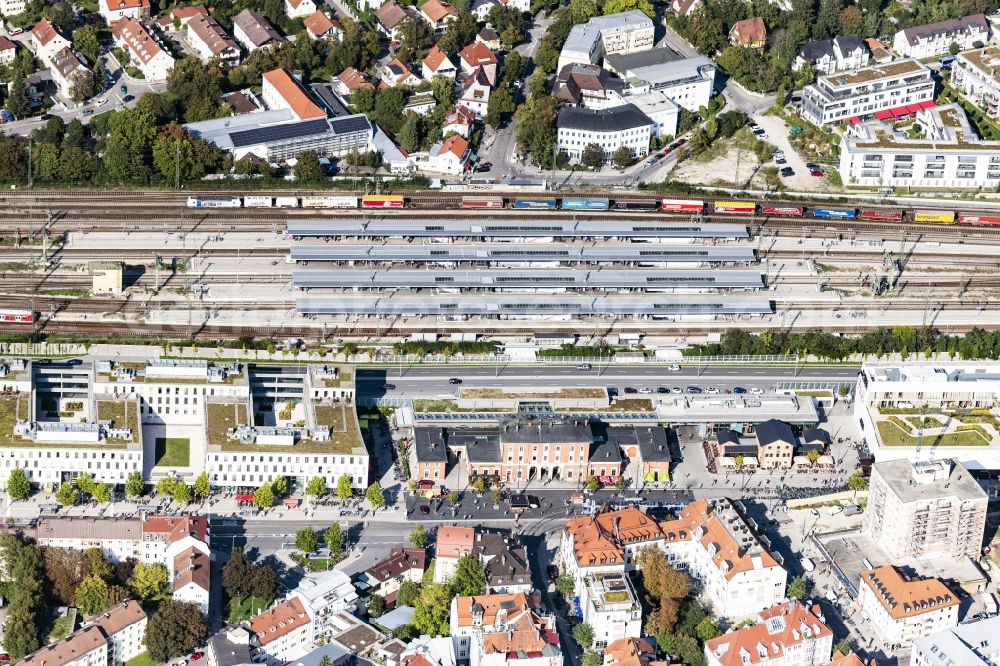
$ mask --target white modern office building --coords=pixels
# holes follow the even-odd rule
[[[637,52],[652,48],[654,44],[654,22],[640,10],[631,10],[626,12],[591,18],[587,23],[575,25],[571,30],[562,48],[558,62],[557,71],[562,69],[565,65],[575,63],[590,64],[599,62],[604,55],[616,53],[625,54]]]
[[[901,109],[933,100],[935,85],[930,69],[918,61],[911,58],[871,66],[856,70],[818,77],[815,83],[804,86],[802,93],[802,115],[815,125],[824,125],[873,115],[878,112]]]
[[[963,624],[915,640],[912,644],[910,666],[993,666],[1000,663],[1000,617],[994,617]]]

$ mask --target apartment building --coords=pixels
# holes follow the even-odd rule
[[[992,118],[1000,118],[1000,80],[997,75],[1000,64],[1000,46],[993,45],[958,54],[953,64],[950,82],[964,97]]]
[[[928,101],[922,109],[916,111],[917,124],[923,131],[924,137],[913,139],[884,122],[867,122],[852,126],[841,138],[840,173],[845,182],[858,185],[939,188],[950,190],[957,188],[972,189],[996,187],[1000,180],[1000,141],[980,139],[971,125],[962,107],[955,103],[935,107]]]
[[[875,65],[852,71],[821,76],[815,82],[804,87],[802,93],[802,115],[815,125],[824,125],[872,115],[877,112],[898,109],[933,101],[935,84],[930,69],[915,59],[910,58],[883,64]]]
[[[861,572],[859,588],[859,605],[864,616],[879,635],[888,643],[909,643],[921,637],[927,636],[958,626],[959,599],[940,580],[933,578],[907,578],[895,567],[887,565],[877,569]]]
[[[639,600],[628,576],[622,572],[590,573],[584,578],[582,586],[574,591],[579,598],[579,607],[582,612],[582,619],[594,629],[594,647],[599,650],[618,640],[639,636],[642,632],[642,615]]]
[[[296,18],[304,18],[312,14],[317,11],[317,6],[314,0],[284,0],[285,12],[289,19]]]
[[[142,555],[142,521],[138,518],[112,517],[105,518],[64,516],[45,516],[40,518],[32,528],[27,529],[25,533],[33,538],[40,546],[62,548],[82,551],[91,548],[100,548],[108,560],[113,564],[129,559],[139,559]]]
[[[255,657],[255,663],[263,663],[269,666],[276,666],[296,660],[310,650],[314,642],[312,634],[312,621],[300,599],[293,597],[253,617],[249,622],[255,645],[259,648]]]
[[[63,640],[51,643],[22,659],[18,663],[24,666],[108,666],[108,645],[107,640],[98,627],[90,626],[75,632]]]
[[[760,611],[748,625],[707,641],[704,650],[708,666],[742,666],[749,664],[764,666],[827,666],[831,660],[833,640],[833,633],[822,620],[819,606],[808,607],[799,600],[788,600]]]
[[[104,612],[87,622],[88,626],[96,626],[108,640],[109,663],[115,664],[124,663],[130,660],[146,651],[145,638],[145,632],[148,618],[142,607],[137,601],[128,600]]]
[[[468,654],[469,666],[561,666],[563,660],[556,631],[554,615],[542,616],[530,605],[527,597],[521,593],[457,597],[452,600],[450,617],[451,633],[457,644],[456,650],[461,660],[463,653]]]
[[[151,12],[151,8],[149,0],[100,0],[98,10],[107,23],[113,27],[116,22],[126,19],[132,19],[140,22],[149,19]]]
[[[611,160],[615,152],[622,146],[628,148],[633,158],[640,157],[648,153],[654,126],[654,122],[634,104],[628,104],[604,110],[596,110],[568,107],[561,108],[557,121],[557,146],[560,151],[564,151],[571,160],[579,160],[587,146],[593,144],[598,145],[604,152],[605,160]]]
[[[156,40],[143,25],[131,17],[117,21],[111,29],[114,42],[128,57],[129,63],[141,71],[145,80],[150,81],[164,81],[175,64],[175,60]]]
[[[627,101],[628,96],[651,92],[660,92],[681,107],[693,112],[706,105],[714,94],[717,70],[715,63],[705,56],[678,59],[668,54],[664,57],[652,57],[663,49],[654,49],[649,51],[628,55],[614,55],[604,58],[605,67],[617,73],[628,84],[621,93]]]
[[[853,35],[843,35],[831,39],[810,41],[799,46],[793,66],[797,70],[801,70],[807,67],[812,67],[815,71],[829,75],[838,71],[858,69],[868,66],[870,56],[869,48],[861,39]]]
[[[311,622],[308,635],[309,645],[318,641],[328,641],[341,630],[336,622],[336,615],[343,613],[353,613],[357,611],[359,597],[353,584],[348,576],[342,571],[334,569],[326,572],[319,577],[303,579],[289,595],[289,600],[296,600],[305,611]]]
[[[70,46],[70,42],[66,39],[49,20],[43,17],[31,30],[31,43],[34,54],[45,66],[51,67],[52,57]]]
[[[953,44],[958,46],[959,50],[966,50],[983,46],[989,42],[991,33],[990,23],[982,13],[908,28],[898,31],[893,38],[892,48],[900,56],[920,59],[948,54]]]
[[[28,666],[108,666],[108,664],[121,663],[145,651],[144,636],[147,620],[145,613],[136,601],[128,601],[114,607],[89,621],[80,629],[61,640],[55,641],[28,655],[17,663]]]
[[[262,15],[251,9],[247,8],[238,13],[233,19],[233,36],[249,53],[258,49],[272,47],[287,41]]]
[[[597,63],[607,54],[626,54],[639,52],[652,48],[654,44],[654,21],[639,10],[630,11],[591,18],[587,23],[575,25],[571,30],[561,50],[556,71],[571,63],[590,64]]]
[[[25,0],[0,0],[0,13],[5,17],[10,17],[24,12],[26,4]]]
[[[238,45],[223,29],[214,18],[207,14],[196,14],[189,19],[186,25],[185,39],[195,52],[198,58],[203,62],[216,61],[223,66],[233,66],[239,63],[240,57],[240,50]]]
[[[560,560],[580,587],[588,573],[627,572],[636,569],[635,558],[641,549],[652,546],[662,549],[671,563],[685,570],[701,583],[703,591],[716,613],[732,618],[749,617],[783,600],[787,573],[755,537],[738,505],[727,500],[711,504],[703,499],[688,504],[674,521],[658,522],[635,508],[613,511],[601,511],[593,515],[570,520],[563,533],[560,548]]]
[[[992,666],[1000,662],[1000,617],[996,617],[966,623],[914,640],[912,646],[910,666]]]
[[[367,586],[367,593],[381,596],[389,607],[395,606],[396,597],[403,581],[421,582],[424,573],[426,561],[426,554],[423,548],[393,548],[388,557],[378,562],[364,572],[363,581]]]
[[[949,460],[912,464],[906,460],[890,460],[876,463],[872,468],[867,509],[864,515],[863,528],[865,533],[882,546],[891,561],[925,557],[939,557],[956,558],[979,555],[984,536],[988,497],[984,490],[959,461]]]
[[[438,528],[436,536],[433,581],[437,583],[444,583],[450,580],[459,559],[472,554],[475,543],[476,532],[474,528],[442,526]]]

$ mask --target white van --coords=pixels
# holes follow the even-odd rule
[[[833,505],[828,508],[828,514],[832,516],[843,512],[844,508],[840,505]]]

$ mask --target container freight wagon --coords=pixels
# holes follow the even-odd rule
[[[953,223],[955,219],[955,212],[948,212],[924,210],[914,212],[913,221],[917,223]]]
[[[769,215],[789,217],[801,217],[804,213],[804,208],[800,207],[784,206],[761,206],[761,214],[765,215]]]
[[[331,196],[303,196],[301,200],[303,208],[357,208],[359,199],[355,196],[329,195]]]
[[[554,198],[541,198],[516,198],[511,206],[515,209],[557,209],[557,200]]]
[[[620,210],[634,210],[651,211],[660,209],[662,204],[660,202],[653,200],[648,200],[646,201],[620,201],[615,203],[615,209]]]
[[[609,210],[610,202],[609,198],[592,198],[570,197],[563,197],[561,204],[561,208],[565,210]]]
[[[367,195],[362,197],[361,202],[362,208],[400,208],[404,207],[405,201],[403,195]]]
[[[678,212],[703,213],[705,205],[703,201],[693,200],[681,200],[663,199],[661,202],[661,209],[666,212]]]
[[[466,196],[462,198],[462,208],[503,208],[504,204],[504,199],[499,196]]]
[[[899,211],[862,210],[859,215],[860,219],[864,220],[885,221],[903,221],[903,212]]]
[[[717,201],[714,205],[714,213],[754,214],[756,210],[756,205],[754,202],[722,201]]]
[[[813,210],[813,216],[817,218],[830,219],[854,219],[856,216],[856,209],[816,207]]]
[[[967,215],[963,214],[958,216],[958,221],[960,224],[981,225],[991,226],[996,225],[1000,225],[1000,217],[996,216],[974,215]]]
[[[243,197],[244,208],[268,208],[273,207],[274,203],[273,197],[260,195],[247,195]]]
[[[201,197],[188,197],[187,202],[187,207],[202,208],[238,208],[242,205],[240,197],[223,197],[203,196]]]

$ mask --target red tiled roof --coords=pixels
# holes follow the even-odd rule
[[[147,64],[163,50],[142,24],[132,18],[127,18],[115,22],[111,30],[116,42],[120,42],[123,49],[134,54],[143,64]]]
[[[342,72],[338,76],[341,82],[351,90],[362,88],[374,89],[374,85],[367,79],[366,75],[353,67],[349,67]]]
[[[469,142],[462,136],[456,134],[449,137],[442,143],[441,154],[449,152],[461,159],[465,156],[469,148]]]
[[[43,17],[39,21],[32,29],[31,33],[38,44],[42,46],[46,45],[56,37],[61,35],[52,23]]]
[[[203,542],[207,542],[209,525],[207,517],[196,515],[170,516],[159,515],[146,516],[143,522],[143,539],[147,541],[161,540],[171,544],[189,535]],[[161,538],[155,539],[145,535],[153,535],[158,534]]]
[[[316,11],[304,19],[304,24],[307,30],[315,36],[319,37],[324,35],[335,27],[335,23],[321,10]]]
[[[480,42],[474,42],[460,51],[460,57],[472,68],[493,64],[497,64],[497,57],[485,45]]]
[[[441,526],[437,531],[435,557],[441,557],[458,558],[471,553],[475,539],[475,532],[474,528]]]
[[[265,646],[277,639],[305,625],[309,624],[310,620],[300,600],[295,597],[276,606],[250,619],[250,628],[256,635],[261,646]]]
[[[714,654],[723,666],[747,666],[782,658],[788,650],[806,641],[831,636],[833,632],[817,617],[818,607],[809,610],[801,601],[791,600],[759,612],[756,623],[712,639],[705,644],[706,651]]]
[[[447,54],[435,44],[423,61],[423,65],[436,72],[447,59]]]
[[[451,4],[437,0],[428,0],[420,7],[420,11],[431,21],[437,23],[449,16],[457,17],[457,12]]]
[[[146,9],[150,9],[150,4],[149,0],[102,0],[102,3],[107,11],[120,11],[139,8]]]
[[[958,598],[937,578],[917,579],[906,580],[894,566],[887,565],[876,569],[862,572],[861,579],[870,589],[876,598],[894,620],[915,616],[959,604]]]
[[[324,111],[309,98],[302,86],[295,80],[287,70],[280,68],[265,73],[263,77],[277,92],[286,102],[294,113],[302,120],[327,117]]]
[[[763,20],[760,16],[742,20],[735,23],[733,30],[741,44],[749,44],[766,40],[766,28]]]

